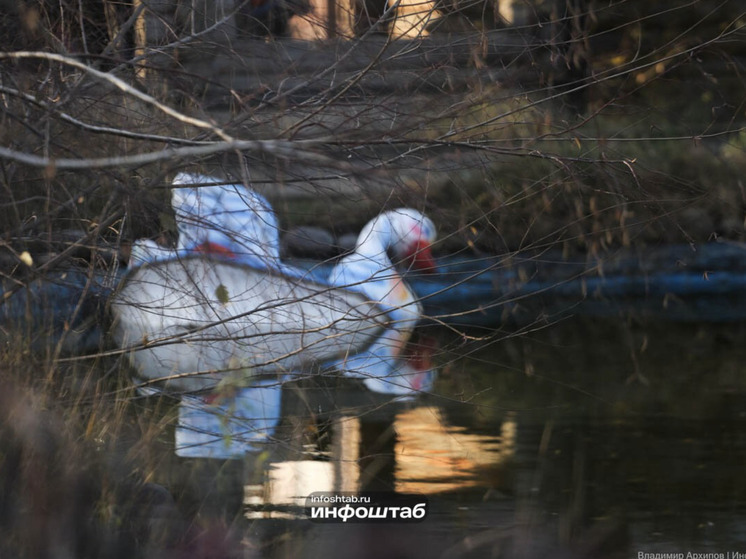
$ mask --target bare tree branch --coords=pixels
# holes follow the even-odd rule
[[[192,125],[212,132],[226,142],[231,142],[233,139],[221,129],[213,124],[184,114],[160,102],[151,96],[138,90],[121,79],[108,73],[97,70],[68,56],[59,55],[53,53],[18,51],[16,52],[0,52],[0,59],[44,59],[77,68],[113,85],[125,93],[151,105],[165,114],[183,123]]]

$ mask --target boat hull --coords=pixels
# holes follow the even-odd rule
[[[189,392],[214,388],[219,382],[233,382],[243,386],[254,376],[266,374],[284,374],[306,370],[319,363],[364,350],[376,339],[385,328],[386,316],[376,303],[368,301],[358,293],[331,287],[309,280],[293,278],[247,266],[199,256],[192,256],[147,264],[129,272],[110,302],[114,316],[113,335],[116,343],[127,350],[132,363],[141,376],[153,383],[162,383],[170,389]]]

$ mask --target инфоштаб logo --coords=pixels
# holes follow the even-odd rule
[[[419,495],[404,495],[393,493],[338,493],[316,492],[306,497],[306,514],[310,521],[324,523],[361,523],[376,522],[399,523],[416,523],[421,522],[427,517],[428,502],[425,496]]]

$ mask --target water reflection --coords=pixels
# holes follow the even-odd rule
[[[742,474],[746,451],[746,379],[743,375],[746,349],[740,342],[744,328],[629,324],[622,322],[575,321],[523,336],[469,347],[441,332],[435,358],[419,360],[439,372],[426,394],[414,393],[407,398],[373,392],[360,380],[325,375],[254,387],[271,395],[268,408],[255,413],[250,433],[224,432],[226,421],[211,424],[220,452],[238,439],[241,459],[224,460],[225,455],[189,459],[175,456],[174,437],[164,451],[171,456],[155,479],[171,490],[179,503],[197,503],[198,518],[226,518],[235,523],[257,557],[453,557],[631,557],[639,552],[740,551],[746,544],[746,479]],[[302,517],[303,497],[315,491],[372,491],[423,492],[432,504],[427,521],[417,526],[314,525]],[[229,409],[228,400],[204,403]],[[195,418],[185,414],[180,429]]]
[[[507,466],[514,456],[517,430],[515,414],[508,414],[498,433],[491,435],[470,433],[466,428],[449,424],[440,407],[428,405],[408,410],[398,414],[394,422],[396,437],[394,456],[396,462],[395,487],[396,492],[430,494],[479,487],[484,480],[477,474],[484,469],[495,470],[500,466]]]
[[[303,451],[306,456],[298,459],[273,461],[269,464],[265,483],[247,488],[246,502],[249,518],[278,518],[275,506],[298,506],[297,514],[305,506],[305,497],[314,492],[355,492],[380,490],[429,495],[480,486],[483,480],[479,472],[484,469],[495,470],[502,466],[507,468],[515,450],[515,421],[506,421],[501,435],[495,437],[470,433],[463,428],[449,425],[438,406],[410,403],[399,410],[391,409],[391,416],[386,418],[379,414],[367,419],[364,415],[349,415],[351,410],[343,411],[329,421],[327,435],[331,438],[327,451],[312,458],[313,451],[306,446]],[[280,517],[289,516],[283,512]]]
[[[247,453],[261,449],[264,444],[270,442],[283,415],[282,396],[282,385],[291,382],[302,375],[297,374],[275,379],[254,381],[249,387],[221,386],[209,394],[184,394],[179,397],[178,410],[178,423],[175,430],[175,452],[178,456],[195,458],[238,459]],[[381,395],[388,395],[400,402],[431,392],[436,376],[431,357],[437,349],[435,339],[424,335],[416,336],[406,347],[401,357],[391,358],[391,334],[398,338],[401,333],[392,329],[387,331],[357,360],[355,355],[348,360],[355,365],[354,369],[342,371],[345,377],[362,379],[362,390]],[[152,389],[150,393],[159,393]]]
[[[185,394],[180,397],[178,408],[178,423],[175,430],[175,453],[181,457],[227,459],[240,457],[246,453],[256,450],[256,444],[266,442],[273,433],[280,419],[280,410],[282,383],[275,380],[257,381],[250,387],[234,390],[227,394],[225,390],[206,396]]]

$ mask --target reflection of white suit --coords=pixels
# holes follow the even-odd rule
[[[238,458],[251,451],[256,450],[256,443],[266,442],[273,432],[280,420],[281,404],[281,382],[273,380],[258,382],[249,387],[239,389],[235,394],[227,397],[216,396],[213,400],[197,395],[182,395],[180,399],[178,424],[175,431],[176,454],[182,457],[215,458],[223,459]]]

